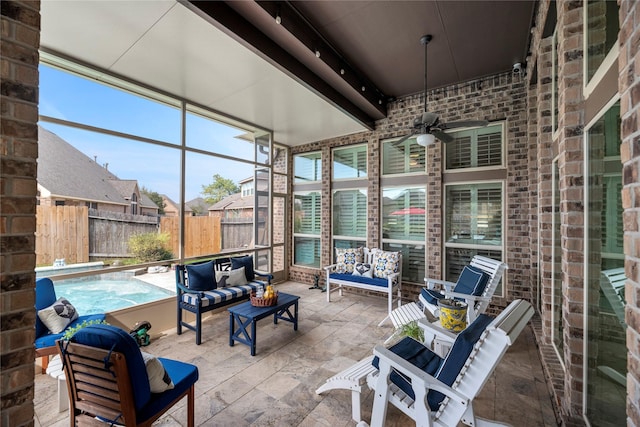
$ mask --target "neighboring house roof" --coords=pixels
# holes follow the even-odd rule
[[[235,193],[224,198],[208,208],[209,211],[218,211],[228,209],[234,209],[253,208],[253,197],[248,197],[242,198],[242,193]]]
[[[203,213],[207,211],[209,206],[203,198],[199,197],[186,202],[186,206],[190,208],[194,211],[202,212]]]
[[[161,194],[161,198],[162,197],[165,204],[165,213],[168,209],[170,211],[179,212],[179,205],[171,199],[171,198],[164,194]],[[185,203],[185,212],[192,212],[192,210],[188,203]]]
[[[38,160],[37,180],[39,185],[54,196],[97,202],[125,205],[129,205],[129,200],[137,185],[137,180],[120,180],[118,177],[52,132],[51,132],[38,125],[38,147],[39,151]],[[138,203],[146,207],[158,207],[148,197],[142,196]],[[129,194],[125,199],[124,194]]]

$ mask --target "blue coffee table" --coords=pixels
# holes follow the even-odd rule
[[[299,296],[279,292],[278,296],[277,305],[265,307],[255,307],[251,305],[250,301],[239,304],[228,309],[230,316],[230,326],[229,345],[234,346],[235,340],[251,347],[251,355],[254,356],[256,352],[256,322],[259,320],[274,314],[274,324],[281,320],[293,323],[295,332],[298,327],[298,306]],[[292,314],[291,310],[291,306],[295,306]],[[250,324],[250,331],[246,330]],[[236,321],[238,325],[236,330]]]

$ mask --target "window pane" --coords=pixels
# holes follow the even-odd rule
[[[320,238],[294,237],[294,264],[302,266],[313,267],[320,268]]]
[[[406,240],[420,241],[424,242],[425,238],[425,234],[426,192],[423,186],[413,188],[384,188],[383,191],[382,209],[383,215],[382,227],[383,231],[383,239]]]
[[[179,107],[165,104],[108,86],[104,84],[41,64],[39,68],[40,73],[39,96],[39,114],[70,121],[176,144],[180,144],[180,126],[181,116]]]
[[[481,167],[502,166],[502,143],[503,137],[501,124],[494,124],[486,127],[451,133],[455,140],[446,144],[446,163],[447,169],[456,169]]]
[[[367,176],[367,145],[359,145],[361,146],[334,149],[333,154],[333,179],[358,178],[362,178]]]
[[[366,238],[367,214],[367,198],[365,190],[347,190],[343,191],[335,191],[333,197],[333,236],[349,236]]]
[[[586,11],[588,28],[586,33],[587,43],[587,81],[590,81],[604,60],[606,56],[617,41],[619,28],[619,8],[617,2],[604,0],[589,0]]]
[[[415,138],[411,138],[401,143],[393,141],[383,142],[383,175],[388,175],[420,172],[425,173],[426,152],[425,148],[417,144]]]
[[[241,159],[250,160],[254,160],[254,152],[253,133],[246,130],[224,124],[214,119],[211,113],[194,108],[189,106],[190,110],[186,113],[186,146],[200,149]]]
[[[320,151],[315,153],[310,153],[294,156],[294,183],[305,183],[319,181],[321,180],[321,155]]]
[[[622,207],[621,191],[622,187],[622,164],[619,156],[606,156],[606,147],[620,145],[620,127],[615,125],[619,123],[620,109],[619,102],[605,113],[588,131],[588,211],[586,228],[589,232],[589,252],[586,257],[588,271],[585,281],[588,305],[584,311],[588,323],[587,330],[588,344],[585,356],[585,369],[587,376],[587,414],[591,425],[622,425],[626,424],[625,403],[627,364],[626,334],[624,291],[624,265]]]
[[[294,233],[304,234],[319,235],[320,233],[321,219],[321,197],[319,192],[311,192],[307,193],[296,193],[294,196]]]
[[[402,278],[403,282],[410,282],[423,284],[425,275],[425,248],[424,244],[410,244],[388,243],[383,243],[383,250],[390,251],[398,251],[402,253]]]
[[[478,184],[455,186],[446,186],[446,239],[447,243],[494,245],[498,246],[502,245],[502,187],[500,183],[491,183],[487,184]]]

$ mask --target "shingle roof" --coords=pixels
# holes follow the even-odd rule
[[[37,177],[38,183],[53,195],[90,201],[128,205],[130,196],[137,185],[137,180],[119,180],[118,177],[52,132],[51,132],[38,125],[38,164]],[[147,207],[158,207],[147,197],[142,195],[140,203]],[[126,200],[122,195],[129,193]]]

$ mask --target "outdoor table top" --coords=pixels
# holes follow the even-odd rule
[[[279,292],[278,297],[277,304],[272,306],[258,307],[253,306],[250,301],[245,302],[231,307],[228,310],[230,313],[251,319],[259,320],[285,308],[296,302],[300,297],[295,295]]]

